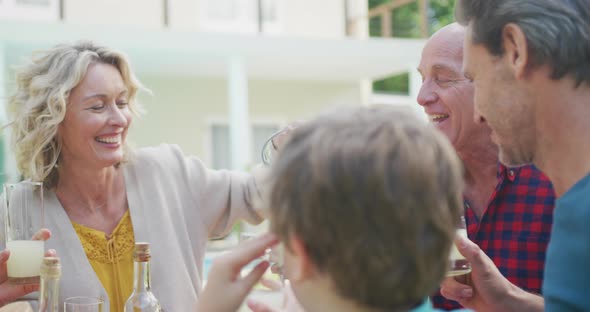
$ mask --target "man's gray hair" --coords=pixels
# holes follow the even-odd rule
[[[510,22],[519,26],[527,38],[533,66],[550,65],[552,69],[551,79],[560,79],[570,74],[579,86],[583,82],[590,83],[590,0],[458,0],[455,12],[456,18],[459,23],[465,25],[472,24],[472,39],[474,44],[483,44],[493,55],[500,56],[504,53],[501,39],[503,27]]]

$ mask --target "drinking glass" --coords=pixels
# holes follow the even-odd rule
[[[18,284],[24,284],[39,283],[40,269],[44,254],[44,241],[40,240],[32,240],[35,233],[43,227],[44,210],[43,203],[43,186],[41,182],[36,182],[24,181],[16,184],[4,184],[3,202],[6,242],[6,247],[10,252],[10,257],[7,263],[7,272],[9,283]]]
[[[284,282],[283,268],[284,258],[283,243],[278,244],[265,250],[265,254],[259,259],[262,261],[268,261],[271,267],[272,272],[278,274],[280,278],[281,282]],[[239,236],[239,242],[253,238],[257,236],[257,234],[246,232],[241,232]],[[252,268],[256,265],[256,261],[252,266]],[[249,267],[248,271],[252,269]]]
[[[103,310],[104,301],[102,299],[93,297],[86,297],[80,296],[78,297],[72,297],[65,299],[64,304],[64,312],[102,312]]]
[[[274,156],[276,152],[276,148],[274,144],[273,139],[280,135],[281,134],[289,128],[287,126],[271,135],[265,142],[262,148],[261,153],[261,157],[263,164],[267,165],[267,166],[271,165]]]
[[[462,275],[467,274],[471,272],[471,265],[460,252],[459,252],[455,243],[453,243],[451,249],[449,258],[450,262],[450,268],[446,275],[449,277]],[[456,235],[461,237],[467,238],[467,232],[465,220],[464,216],[461,216],[461,221],[457,230]]]

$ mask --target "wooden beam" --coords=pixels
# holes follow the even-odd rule
[[[428,16],[429,0],[418,0],[419,4],[419,19],[421,34],[423,38],[428,38],[429,36],[429,21]]]
[[[385,11],[381,16],[381,37],[392,37],[392,12],[390,11]]]
[[[257,13],[257,23],[258,33],[263,34],[261,33],[264,33],[263,10],[263,5],[262,0],[258,0],[256,1]]]
[[[170,21],[170,14],[169,9],[170,11],[170,5],[169,0],[162,0],[162,18],[163,26],[166,27],[171,26],[169,25]]]
[[[59,3],[59,20],[63,22],[65,19],[65,11],[64,4],[65,0],[60,0]]]
[[[375,7],[369,10],[368,15],[369,18],[380,16],[386,12],[391,12],[392,10],[405,5],[417,1],[415,0],[391,0],[391,2],[385,3]]]

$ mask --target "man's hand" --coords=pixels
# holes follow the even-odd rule
[[[8,282],[7,267],[7,262],[10,256],[10,250],[4,250],[0,252],[0,307],[5,305],[29,293],[39,290],[39,284],[14,285]],[[33,240],[42,240],[44,241],[49,239],[51,235],[50,231],[46,229],[41,229],[33,236]],[[56,251],[50,249],[45,254],[45,256],[56,256]]]
[[[458,302],[465,307],[472,309],[479,312],[494,311],[543,311],[543,301],[541,297],[526,292],[509,282],[499,271],[491,259],[474,243],[463,237],[459,237],[456,242],[459,251],[471,265],[472,271],[468,276],[459,276],[455,278],[446,278],[441,285],[441,294],[447,298]]]
[[[210,270],[207,283],[199,299],[197,311],[202,312],[212,311],[221,312],[236,312],[252,288],[262,276],[269,266],[267,261],[260,262],[249,274],[244,277],[240,277],[241,269],[252,261],[264,255],[266,249],[278,243],[278,241],[274,235],[270,234],[266,234],[257,238],[247,240],[238,245],[234,250],[215,259]]]

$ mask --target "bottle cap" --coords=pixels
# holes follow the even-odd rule
[[[60,259],[57,257],[44,257],[42,262],[40,272],[42,277],[43,276],[44,276],[52,278],[59,278],[61,275],[61,266]]]
[[[150,244],[146,242],[136,242],[135,244],[134,257],[135,261],[148,261],[151,257]]]

